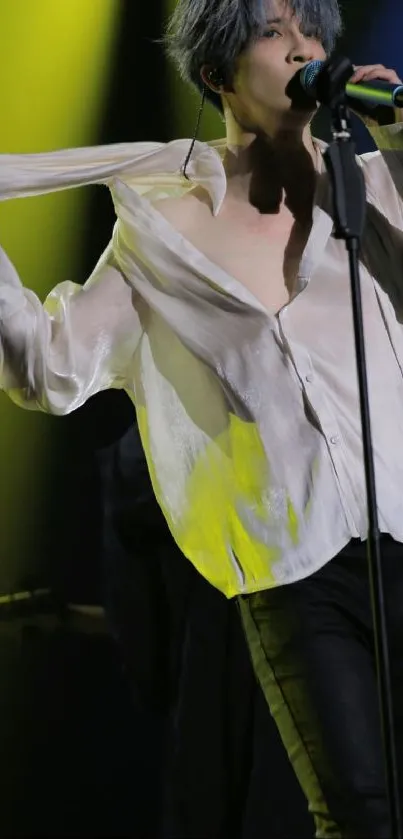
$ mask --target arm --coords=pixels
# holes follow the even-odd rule
[[[403,122],[386,126],[367,126],[380,152],[363,156],[362,160],[370,187],[376,196],[381,207],[386,209],[390,207],[393,212],[393,220],[398,222],[399,229],[403,229]]]
[[[364,107],[361,113],[359,103],[353,109],[366,126],[378,148],[378,152],[367,154],[361,157],[367,184],[377,203],[400,229],[403,229],[403,110],[380,107],[371,113],[367,113]],[[354,83],[378,79],[394,84],[400,84],[401,80],[396,72],[381,65],[355,67],[355,73],[350,81]]]
[[[117,266],[109,245],[84,287],[66,281],[55,287],[42,306],[35,293],[23,287],[14,267],[4,252],[0,248],[0,386],[16,404],[29,409],[40,410],[59,415],[70,413],[83,404],[95,393],[108,388],[125,386],[130,375],[130,367],[141,332],[140,321],[133,304],[134,292]]]

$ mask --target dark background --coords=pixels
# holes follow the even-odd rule
[[[66,620],[65,603],[101,604],[101,490],[97,452],[119,438],[135,420],[132,404],[124,394],[115,392],[100,395],[70,417],[53,421],[51,468],[48,474],[48,491],[36,550],[40,572],[33,566],[29,577],[19,580],[17,588],[51,587],[53,594],[52,602],[32,603],[25,607],[9,606],[0,610],[0,655],[2,678],[0,685],[0,743],[3,769],[0,788],[0,836],[156,836],[160,807],[166,713],[137,703],[101,618],[88,616],[84,621]],[[170,81],[161,47],[153,42],[160,36],[165,9],[156,1],[141,4],[128,0],[119,0],[124,8],[115,65],[99,143],[171,139],[177,130]],[[403,20],[402,3],[391,0],[385,3],[346,3],[347,36],[339,49],[348,53],[356,64],[381,62],[403,73],[400,36]],[[256,776],[268,757],[259,757],[259,742],[270,743],[273,771],[265,786],[255,779],[249,804],[277,826],[277,836],[286,835],[281,813],[291,811],[304,836],[310,835],[302,798],[279,751],[278,739],[260,703],[251,735],[257,742]],[[107,191],[92,188],[82,266],[82,278],[89,274],[110,237],[114,213]],[[211,773],[207,763],[200,766],[201,753],[195,748],[193,758],[199,785]],[[267,820],[260,834],[251,819],[246,837],[275,835]],[[371,149],[373,144],[360,126],[356,126],[360,152]],[[199,708],[195,697],[193,724],[196,729],[205,710],[201,693]],[[133,88],[133,107],[129,107],[128,79]],[[240,669],[248,667],[243,652],[236,653],[242,658]],[[178,568],[172,561],[173,585]],[[188,135],[192,130],[192,113],[190,109]],[[320,120],[320,131],[325,133],[326,121]]]

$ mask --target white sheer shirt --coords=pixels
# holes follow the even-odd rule
[[[295,297],[277,314],[269,311],[238,281],[208,259],[167,222],[153,205],[158,198],[180,196],[196,184],[207,189],[217,215],[227,192],[222,157],[226,143],[196,144],[189,170],[190,185],[180,173],[190,142],[183,142],[124,144],[30,155],[0,155],[0,200],[22,197],[96,182],[109,187],[117,216],[111,241],[85,286],[60,282],[42,304],[34,292],[25,288],[6,254],[0,248],[0,385],[17,405],[61,415],[70,413],[103,388],[124,388],[133,400],[154,490],[178,546],[211,583],[229,597],[296,581],[313,573],[339,552],[352,537],[366,538],[368,526],[347,254],[344,245],[333,237],[331,194],[324,163],[318,181],[312,231],[301,262]],[[361,273],[380,527],[403,542],[403,124],[373,132],[381,151],[360,158],[367,185],[367,224],[362,248]]]

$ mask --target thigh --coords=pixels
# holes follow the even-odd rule
[[[309,803],[309,808],[315,819],[318,837],[388,837],[387,808],[384,784],[382,743],[374,660],[371,645],[358,625],[357,616],[349,613],[340,583],[340,579],[327,584],[325,570],[318,580],[313,579],[294,585],[253,595],[240,601],[242,618],[255,668],[292,765]]]

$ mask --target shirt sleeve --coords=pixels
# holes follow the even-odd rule
[[[23,287],[15,268],[0,247],[0,386],[18,406],[59,415],[68,414],[83,404],[93,395],[108,388],[129,388],[134,356],[141,334],[140,320],[135,305],[135,292],[119,269],[109,244],[88,281],[82,286],[69,282],[60,283],[51,291],[43,305],[34,292]]]
[[[403,230],[403,122],[391,125],[379,127],[369,127],[370,132],[378,148],[377,152],[362,155],[361,159],[368,188],[376,203],[390,221]]]

